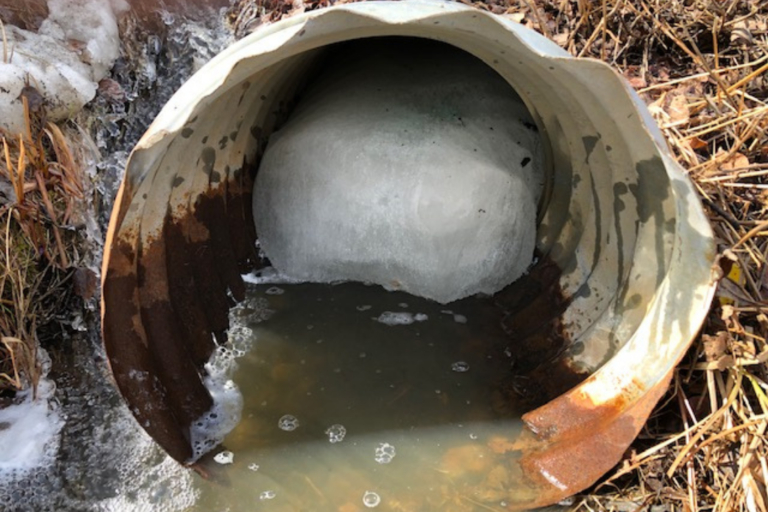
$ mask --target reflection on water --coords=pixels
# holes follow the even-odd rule
[[[507,398],[515,392],[498,390],[511,380],[512,362],[504,335],[499,326],[499,313],[489,299],[471,298],[445,306],[399,292],[388,292],[379,287],[351,283],[336,285],[308,284],[252,286],[248,300],[233,311],[232,339],[235,345],[252,344],[251,350],[238,360],[239,367],[234,378],[244,396],[243,420],[214,453],[212,480],[195,479],[201,496],[193,510],[335,511],[348,512],[373,508],[384,511],[498,511],[526,491],[520,483],[513,442],[521,428],[519,411]]]

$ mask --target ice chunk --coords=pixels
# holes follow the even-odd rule
[[[234,461],[234,453],[230,451],[222,451],[214,456],[214,461],[218,463],[223,465],[232,464]]]
[[[18,96],[27,82],[36,87],[46,99],[46,110],[49,118],[56,121],[65,119],[75,114],[96,95],[98,81],[105,77],[120,53],[120,45],[117,21],[117,15],[128,9],[128,4],[121,0],[106,1],[100,0],[48,0],[49,16],[41,25],[37,33],[5,25],[4,44],[8,49],[8,59],[0,63],[0,127],[13,132],[21,132],[24,128],[23,105]]]
[[[479,60],[452,47],[435,43],[387,42],[362,44],[343,53],[343,59],[332,60],[303,96],[286,125],[271,137],[257,176],[254,197],[254,214],[262,250],[280,272],[306,281],[329,282],[341,280],[368,281],[445,303],[480,292],[493,294],[520,276],[531,263],[535,241],[536,207],[543,181],[543,161],[538,133],[526,107],[505,80]]]

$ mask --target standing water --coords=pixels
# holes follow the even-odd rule
[[[230,354],[239,357],[234,379],[245,400],[241,422],[210,455],[210,478],[195,477],[200,498],[191,510],[351,511],[368,509],[421,511],[436,510],[476,511],[503,510],[507,501],[517,501],[524,492],[516,460],[512,457],[513,441],[521,431],[520,411],[510,404],[512,364],[505,337],[499,325],[500,314],[490,299],[473,297],[444,306],[409,294],[357,283],[335,284],[251,284],[248,299],[231,311]]]

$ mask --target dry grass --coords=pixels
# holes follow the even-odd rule
[[[574,501],[574,510],[663,510],[768,511],[768,465],[766,461],[768,417],[768,306],[765,295],[768,285],[768,104],[768,33],[768,1],[746,0],[462,0],[481,9],[508,16],[547,36],[575,56],[598,58],[613,65],[641,94],[667,137],[671,149],[695,182],[715,232],[724,275],[701,335],[695,341],[685,361],[676,369],[673,385],[618,468]],[[230,12],[230,18],[240,35],[263,23],[330,4],[328,0],[301,2],[241,0]]]
[[[72,259],[75,233],[67,227],[83,190],[79,168],[58,125],[46,121],[43,99],[33,87],[27,85],[22,93],[26,120],[26,131],[20,134],[11,134],[0,130],[0,225],[2,236],[0,261],[0,391],[36,388],[40,371],[37,361],[38,326],[55,313],[56,298],[61,295],[61,288]]]

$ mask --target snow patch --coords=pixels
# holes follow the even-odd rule
[[[44,374],[37,387],[37,396],[33,396],[32,390],[28,389],[17,394],[18,402],[0,410],[0,480],[15,479],[23,476],[32,469],[52,463],[56,456],[59,444],[59,434],[64,422],[59,413],[57,404],[54,400],[55,384],[44,376],[50,367],[50,360],[44,349],[38,349],[38,359],[42,365]]]
[[[49,15],[36,33],[11,26],[5,26],[9,61],[0,63],[0,127],[12,132],[22,132],[24,128],[23,105],[20,95],[27,81],[47,99],[46,110],[49,119],[56,121],[67,119],[75,114],[95,96],[98,82],[105,77],[119,55],[120,45],[117,21],[117,16],[128,8],[127,4],[120,0],[105,1],[101,0],[48,0]]]

